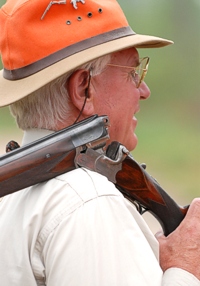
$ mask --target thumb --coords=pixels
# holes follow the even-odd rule
[[[155,235],[156,239],[159,241],[165,237],[162,230],[158,231]]]

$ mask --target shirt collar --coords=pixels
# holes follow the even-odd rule
[[[29,129],[25,131],[23,137],[22,142],[22,146],[30,143],[37,140],[42,138],[46,136],[55,132],[55,131],[43,129]]]

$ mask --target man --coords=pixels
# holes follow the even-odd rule
[[[117,140],[131,150],[137,146],[135,131],[137,123],[135,115],[139,110],[139,101],[148,98],[151,92],[143,80],[148,66],[148,58],[140,60],[137,48],[163,47],[173,42],[152,36],[137,35],[130,28],[123,13],[115,0],[62,1],[36,0],[20,1],[9,0],[0,11],[0,47],[4,68],[1,73],[0,90],[0,106],[10,105],[19,127],[25,131],[22,144],[24,145],[53,132],[61,129],[93,114],[108,114],[110,121],[110,141]],[[1,253],[0,266],[1,285],[30,285],[104,285],[199,285],[200,273],[198,260],[200,251],[199,198],[193,202],[183,223],[169,236],[158,235],[160,258],[159,265],[158,243],[133,205],[125,200],[119,191],[103,176],[83,168],[79,168],[43,183],[35,185],[3,198],[0,204],[0,249]]]

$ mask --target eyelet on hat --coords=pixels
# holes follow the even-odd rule
[[[98,10],[99,13],[102,13],[103,11],[102,7],[101,9],[100,7]]]
[[[93,12],[88,12],[87,16],[90,18],[91,18],[93,14],[91,13]]]
[[[79,15],[77,18],[78,21],[81,21],[82,19],[81,15],[80,17]]]
[[[71,25],[71,21],[69,20],[67,20],[66,23],[67,25]]]

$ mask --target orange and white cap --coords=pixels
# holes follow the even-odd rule
[[[148,48],[161,47],[174,43],[165,39],[152,36],[136,34],[130,27],[124,14],[116,0],[58,0],[54,1],[48,0],[9,0],[4,4],[0,10],[0,48],[1,56],[4,68],[0,73],[0,106],[8,105],[23,98],[48,83],[64,74],[85,63],[104,55],[130,47],[143,48]]]

